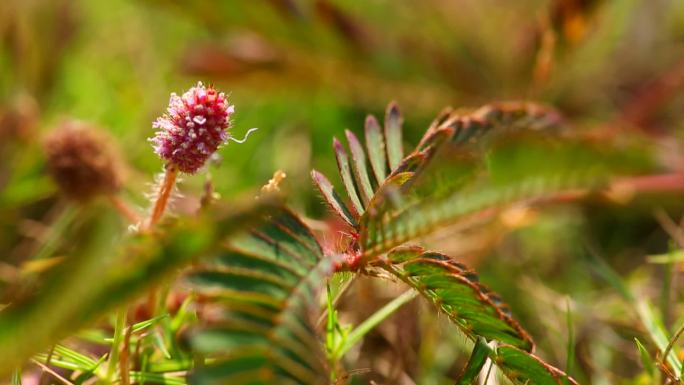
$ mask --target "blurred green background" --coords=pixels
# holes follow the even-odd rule
[[[657,136],[681,137],[684,127],[684,93],[684,2],[679,0],[419,0],[225,0],[170,1],[164,0],[1,0],[0,9],[0,246],[5,264],[14,265],[27,258],[40,223],[49,223],[60,201],[55,186],[45,174],[41,137],[64,119],[82,119],[102,127],[116,139],[129,169],[124,198],[144,209],[153,175],[161,171],[162,163],[151,150],[152,121],[165,111],[170,91],[180,93],[201,80],[227,92],[236,108],[232,132],[238,138],[252,126],[260,129],[243,145],[231,143],[220,150],[221,159],[209,168],[217,192],[226,200],[256,190],[278,169],[286,171],[290,203],[308,216],[319,217],[325,212],[308,180],[311,167],[333,175],[336,164],[330,148],[332,136],[341,136],[346,127],[360,134],[366,113],[382,115],[388,102],[397,100],[405,118],[405,141],[414,145],[437,113],[446,106],[474,107],[496,100],[530,99],[556,106],[577,130],[616,123]],[[485,259],[482,279],[512,302],[514,311],[540,342],[540,349],[554,362],[561,362],[565,351],[563,330],[565,302],[558,302],[558,293],[574,293],[579,312],[595,314],[581,306],[618,307],[603,326],[578,332],[578,338],[590,339],[583,354],[602,360],[582,366],[578,379],[590,377],[597,383],[612,383],[611,374],[595,374],[591,365],[614,365],[620,376],[633,376],[636,357],[626,325],[612,325],[623,316],[623,308],[596,301],[606,297],[587,276],[586,265],[578,261],[578,228],[585,226],[580,212],[568,210],[538,217],[535,226],[516,233],[495,251],[497,259]],[[640,261],[629,257],[662,251],[667,242],[650,215],[608,212],[588,224],[593,234],[600,234],[611,258],[627,275]],[[430,367],[450,366],[434,357],[442,348],[430,345],[437,337],[424,335],[424,383],[430,383]],[[179,188],[187,197],[199,197],[207,174],[185,177]],[[528,274],[524,280],[512,279],[513,271]],[[513,293],[535,293],[517,302]],[[603,314],[583,320],[588,328]],[[533,245],[534,255],[520,253]]]
[[[310,165],[329,171],[334,164],[328,149],[332,134],[339,136],[344,128],[360,130],[365,113],[381,114],[388,101],[397,99],[406,117],[408,142],[418,137],[433,117],[445,106],[476,106],[493,100],[530,98],[555,105],[577,122],[605,122],[620,115],[636,91],[677,65],[684,47],[684,6],[680,1],[592,0],[523,1],[467,0],[386,1],[282,0],[230,1],[146,1],[5,0],[0,7],[0,100],[6,115],[16,109],[38,117],[37,126],[27,127],[22,139],[32,142],[63,117],[92,121],[112,133],[120,142],[136,182],[161,169],[146,139],[152,135],[151,122],[164,111],[169,92],[182,92],[200,79],[228,92],[237,108],[232,132],[239,137],[251,126],[261,130],[244,145],[229,145],[222,150],[223,164],[213,172],[218,191],[228,194],[264,183],[276,168],[287,172],[294,189],[307,191]],[[45,183],[28,189],[23,159],[6,159],[5,166],[13,165],[11,183],[3,182],[3,204],[26,203],[51,194]],[[658,113],[658,124],[672,131],[680,122],[666,119],[682,108],[681,96]],[[5,139],[4,147],[15,147],[27,144]]]

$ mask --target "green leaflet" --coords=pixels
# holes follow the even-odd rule
[[[367,116],[365,123],[365,132],[366,146],[368,153],[370,162],[378,185],[382,184],[386,177],[386,172],[387,166],[385,141],[379,124],[376,118],[372,116]]]
[[[566,384],[573,385],[579,385],[576,381],[561,370],[550,365],[537,356],[531,353],[512,346],[503,344],[491,349],[481,338],[476,343],[473,353],[462,375],[457,384],[471,384],[466,380],[471,380],[476,378],[477,374],[476,370],[483,365],[486,357],[488,356],[505,376],[515,385],[562,385]]]
[[[515,347],[507,345],[501,345],[491,352],[490,356],[495,363],[512,382],[517,385],[531,384],[540,385],[560,385],[564,384],[579,385],[576,381],[560,370],[552,366],[533,354],[521,350]]]
[[[349,225],[353,227],[357,226],[356,220],[352,214],[351,211],[343,201],[341,197],[337,194],[329,180],[322,174],[313,169],[311,174],[314,183],[321,193],[325,201],[335,214]]]
[[[533,348],[532,339],[512,317],[509,309],[498,296],[479,283],[479,278],[476,273],[452,258],[440,253],[426,251],[419,246],[408,246],[395,249],[388,253],[386,269],[419,292],[444,312],[465,335],[476,341],[478,337],[499,341],[529,351]]]
[[[474,383],[489,356],[490,350],[487,345],[487,342],[482,338],[478,338],[475,343],[473,350],[465,368],[457,380],[456,385],[469,385]]]
[[[190,333],[190,344],[195,352],[215,358],[211,363],[196,370],[189,378],[191,384],[309,384],[324,383],[328,377],[324,362],[324,354],[310,312],[316,308],[316,296],[324,281],[332,272],[335,260],[331,258],[323,258],[323,252],[309,229],[291,212],[283,209],[273,213],[268,221],[248,233],[233,240],[225,251],[216,258],[190,273],[188,279],[198,293],[223,310],[220,317]]]
[[[393,102],[388,105],[385,116],[384,129],[386,141],[386,146],[390,170],[396,169],[399,165],[403,157],[402,128],[403,120],[396,103]]]
[[[357,137],[351,131],[347,130],[345,132],[352,156],[353,164],[353,168],[356,184],[359,188],[359,191],[362,197],[364,204],[368,204],[374,193],[370,180],[366,162],[366,157],[362,146]]]
[[[359,216],[363,214],[364,210],[364,207],[360,200],[354,185],[348,156],[343,146],[337,138],[333,138],[333,146],[341,178],[351,201],[356,212]]]

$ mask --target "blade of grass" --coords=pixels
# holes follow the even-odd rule
[[[81,353],[62,345],[57,344],[54,348],[54,352],[63,357],[70,359],[74,362],[82,365],[83,369],[90,371],[94,369],[97,365],[97,361]]]
[[[124,336],[127,320],[127,314],[126,307],[118,310],[116,314],[116,318],[114,328],[114,336],[112,346],[111,346],[106,375],[106,381],[111,383],[119,361],[120,350]]]
[[[345,342],[338,352],[337,357],[342,357],[367,334],[401,307],[415,298],[418,294],[418,292],[414,290],[408,290],[388,303],[364,321],[357,327],[349,333]]]
[[[131,371],[130,376],[131,382],[135,382],[139,383],[144,382],[150,382],[158,384],[173,385],[186,385],[187,383],[184,376],[178,375],[173,375],[166,373],[161,374],[159,373],[149,373],[145,372]]]
[[[22,374],[21,373],[21,368],[15,369],[12,373],[10,380],[10,385],[21,385],[22,383],[21,378]]]
[[[639,340],[638,338],[634,338],[635,343],[640,355],[641,361],[644,368],[647,373],[648,373],[649,377],[653,377],[655,370],[655,365],[653,361],[651,356],[647,350]]]
[[[667,254],[651,255],[647,257],[647,262],[655,264],[669,264],[676,263],[684,261],[684,250],[675,250]]]
[[[571,376],[574,362],[575,348],[575,340],[573,324],[572,310],[570,300],[568,297],[566,304],[568,338],[566,352],[566,368],[565,372],[567,376]],[[564,383],[569,384],[567,377],[564,379]]]
[[[153,341],[155,345],[163,355],[166,359],[171,359],[171,355],[165,344],[163,336],[157,331],[155,331],[152,335]]]
[[[665,353],[667,351],[666,361],[667,361],[673,369],[675,374],[678,378],[681,377],[682,365],[676,356],[675,352],[669,350],[668,352],[669,339],[665,330],[661,322],[653,310],[652,306],[645,300],[637,302],[637,311],[641,320],[648,332],[651,338],[661,352]]]
[[[621,294],[623,298],[633,305],[638,317],[653,341],[661,352],[665,352],[669,342],[666,330],[649,304],[647,300],[638,300],[627,286],[622,279],[598,254],[593,248],[587,246],[589,261],[589,268],[598,274]],[[677,358],[674,352],[670,351],[665,359],[672,367],[676,376],[681,378],[682,365]]]
[[[151,326],[152,326],[161,320],[169,316],[169,314],[163,314],[158,316],[157,316],[147,320],[142,321],[132,325],[132,332],[135,333],[139,332]]]
[[[79,214],[80,210],[79,206],[71,204],[68,204],[64,209],[64,210],[54,222],[50,226],[49,234],[34,256],[30,259],[35,260],[40,260],[51,256],[59,246],[59,242],[61,239],[64,232],[67,228]]]

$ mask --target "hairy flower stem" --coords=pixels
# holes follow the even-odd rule
[[[157,222],[161,219],[167,206],[172,191],[173,191],[179,170],[178,166],[173,163],[169,163],[166,167],[163,179],[160,185],[156,200],[153,209],[149,218],[143,229],[144,230],[151,230]],[[153,287],[149,292],[147,300],[147,307],[152,314],[156,316],[158,311],[163,310],[163,306],[158,306],[158,302],[164,301],[164,299],[158,297],[158,287]]]
[[[178,167],[172,163],[166,166],[164,177],[160,186],[159,187],[159,191],[151,214],[145,226],[146,231],[147,230],[151,229],[162,217],[167,206],[171,193],[173,190],[178,173]]]

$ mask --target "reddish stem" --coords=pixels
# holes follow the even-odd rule
[[[145,227],[145,229],[151,229],[162,217],[167,206],[171,193],[173,190],[178,173],[178,167],[173,164],[169,164],[166,168],[163,180],[160,186],[156,201],[151,214]]]

